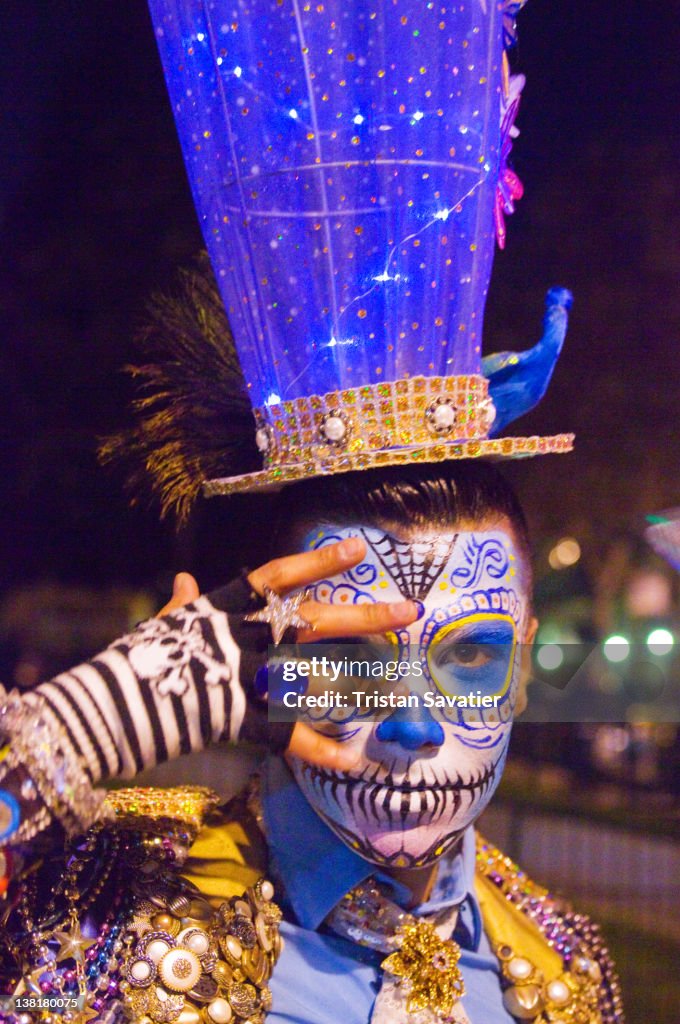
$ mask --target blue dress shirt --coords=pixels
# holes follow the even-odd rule
[[[385,957],[319,928],[327,915],[350,889],[372,875],[392,886],[395,902],[406,903],[407,890],[349,849],[315,814],[282,760],[270,759],[265,765],[262,777],[262,799],[265,829],[269,846],[271,875],[285,894],[283,905],[286,917],[281,926],[284,948],[271,980],[273,1007],[267,1018],[268,1024],[368,1024],[383,975],[378,964]],[[472,827],[464,835],[461,851],[440,861],[438,876],[430,899],[412,912],[424,916],[459,904],[459,923],[454,934],[462,949],[460,964],[467,992],[462,1003],[472,1024],[514,1024],[502,1004],[498,965],[483,930],[478,903],[474,895],[475,839]]]

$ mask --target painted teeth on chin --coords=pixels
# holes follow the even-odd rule
[[[428,823],[435,823],[445,816],[452,817],[462,806],[464,793],[468,795],[469,806],[486,793],[495,778],[497,768],[503,756],[496,762],[464,781],[458,773],[454,780],[447,777],[444,783],[433,781],[427,785],[423,777],[408,789],[385,785],[385,779],[376,784],[379,766],[367,780],[367,768],[357,777],[329,771],[302,762],[302,779],[317,796],[328,803],[334,802],[341,814],[348,813],[353,817],[359,813],[367,823],[383,824],[386,818],[392,825],[400,820],[403,826],[410,815],[417,815],[418,825],[427,817]]]
[[[438,813],[441,796],[440,791],[436,788],[425,791],[429,802],[432,798],[433,804],[430,814],[435,817]]]
[[[346,789],[355,788],[361,790],[363,785],[389,789],[399,792],[415,792],[457,789],[462,790],[486,789],[495,776],[497,768],[503,759],[502,755],[497,761],[464,780],[458,772],[454,778],[446,775],[442,778],[433,777],[427,780],[421,771],[421,778],[416,782],[409,780],[408,771],[399,783],[395,783],[392,769],[377,782],[381,766],[376,767],[370,779],[366,778],[370,766],[368,766],[357,776],[327,770],[305,762],[301,762],[303,776],[308,776],[310,781],[325,785],[330,784],[341,785]]]
[[[410,815],[417,816],[417,824],[421,824],[424,818],[430,824],[450,819],[459,811],[462,803],[461,794],[453,790],[440,793],[434,791],[405,793],[381,787],[371,787],[367,799],[362,809],[352,815],[358,825],[363,822],[368,826],[383,825],[387,823],[391,826],[405,826]],[[319,793],[327,806],[328,813],[332,815],[329,791]],[[335,800],[341,812],[348,809],[342,807],[342,794]],[[472,803],[475,795],[469,793],[468,800]],[[358,806],[363,802],[359,799]]]
[[[377,811],[377,799],[379,791],[379,787],[375,786],[371,786],[369,793],[369,811],[367,817],[368,820],[371,816],[376,820],[380,820]]]

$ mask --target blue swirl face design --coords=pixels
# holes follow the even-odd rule
[[[354,526],[314,530],[304,541],[307,551],[351,537],[362,537],[368,549],[363,563],[342,574],[315,584],[314,599],[330,604],[357,604],[411,599],[421,603],[423,613],[415,623],[390,636],[397,657],[417,659],[423,670],[422,678],[406,680],[409,689],[421,697],[417,713],[395,708],[382,712],[352,708],[321,711],[307,718],[316,729],[358,749],[361,761],[351,773],[334,773],[294,759],[293,767],[298,783],[315,810],[345,842],[370,861],[390,866],[417,867],[432,862],[450,847],[487,804],[502,774],[516,701],[520,670],[519,650],[528,629],[529,597],[523,579],[521,561],[510,534],[501,528],[442,532],[414,531],[407,540],[371,527]],[[449,698],[472,694],[495,699],[491,707],[464,707],[452,705]]]

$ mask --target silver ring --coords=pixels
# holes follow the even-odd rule
[[[307,628],[313,630],[314,626],[299,613],[299,609],[302,604],[310,599],[310,592],[305,590],[289,597],[281,597],[265,584],[264,593],[266,603],[265,607],[256,612],[246,615],[244,621],[265,623],[270,626],[274,645],[279,646],[288,628]]]

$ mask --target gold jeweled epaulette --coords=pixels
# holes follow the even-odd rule
[[[103,812],[113,819],[111,827],[117,830],[125,829],[163,835],[170,829],[182,828],[195,837],[209,815],[220,804],[220,798],[212,789],[199,786],[179,786],[166,789],[147,787],[129,787],[108,791]]]
[[[213,902],[181,873],[199,830],[219,801],[215,793],[199,786],[165,790],[137,788],[110,792],[104,818],[84,835],[72,838],[19,886],[4,925],[10,954],[0,966],[10,992],[3,1002],[3,1021],[20,1024],[22,1009],[31,1008],[31,1021],[57,1024],[56,1006],[67,1010],[72,1024],[83,1024],[91,1020],[156,1024],[241,1024],[263,1024],[272,1000],[268,982],[282,946],[278,927],[282,912],[273,901],[274,887],[262,877],[240,895]]]
[[[486,930],[501,966],[505,1007],[516,1019],[536,1024],[624,1024],[620,986],[614,966],[597,925],[532,880],[509,858],[481,837],[477,836],[477,871],[478,893]]]
[[[116,816],[114,827],[158,836],[130,882],[132,899],[124,933],[126,948],[119,987],[125,1009],[133,1021],[147,1019],[155,1024],[169,1024],[180,1019],[185,1024],[263,1023],[272,999],[267,983],[282,947],[278,929],[282,913],[273,900],[274,888],[265,878],[215,907],[196,885],[179,873],[201,826],[220,801],[214,792],[202,787],[180,787],[168,790],[134,788],[111,793],[108,803]],[[174,842],[169,860],[162,850],[172,834]]]

